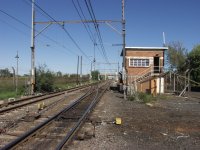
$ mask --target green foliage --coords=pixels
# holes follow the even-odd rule
[[[141,92],[139,92],[138,95],[139,100],[140,100],[145,103],[146,103],[156,100],[152,95]]]
[[[41,92],[51,92],[55,89],[53,89],[54,83],[54,73],[49,70],[46,65],[41,65],[37,68],[39,69],[36,69],[36,91]]]
[[[9,99],[7,98],[16,97],[17,96],[15,91],[5,91],[1,93],[0,91],[0,100]]]
[[[132,95],[127,99],[131,101],[136,101],[137,100],[143,103],[147,103],[153,101],[155,101],[157,99],[150,94],[145,93],[141,92],[139,92],[134,95]]]
[[[18,92],[16,93],[15,81],[14,83],[13,78],[14,77],[4,77],[0,78],[0,99],[6,99],[11,97],[15,97],[16,98],[23,94],[24,94],[25,88],[24,83],[25,85],[26,78],[22,77],[19,77],[18,80]]]
[[[128,100],[131,101],[136,101],[137,100],[135,96],[136,95],[132,95],[128,97]]]
[[[97,69],[96,71],[92,71],[91,74],[92,76],[92,80],[99,80],[99,75],[100,73]]]
[[[62,77],[62,72],[60,71],[59,70],[56,74],[57,77]]]
[[[6,68],[4,69],[0,69],[0,77],[12,77],[14,75],[8,70],[10,69]]]
[[[197,82],[200,82],[200,45],[197,45],[197,47],[196,45],[188,55],[187,61],[188,67],[190,70],[193,69],[191,72],[191,79]]]
[[[185,64],[187,57],[187,49],[183,47],[182,43],[178,42],[172,42],[168,44],[168,49],[169,47],[167,54],[167,61],[168,61],[170,66],[169,67],[170,70],[177,70],[179,72],[183,72],[187,69],[185,68],[186,66],[186,62]]]

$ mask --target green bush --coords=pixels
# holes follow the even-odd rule
[[[139,92],[134,95],[130,95],[132,96],[128,97],[128,100],[132,101],[136,101],[137,100],[143,103],[147,103],[153,101],[155,101],[157,99],[150,94],[145,93],[141,92]]]
[[[100,72],[97,70],[91,72],[92,78],[92,80],[98,80]]]
[[[138,94],[138,99],[145,103],[147,103],[153,100],[153,99],[152,95],[141,92],[139,93]]]
[[[131,101],[135,101],[136,99],[137,98],[133,95],[132,95],[128,97],[128,100]]]
[[[54,73],[52,72],[48,69],[47,69],[46,65],[42,65],[41,67],[40,65],[38,69],[36,69],[36,91],[39,92],[51,92],[55,89],[53,87],[54,85]]]

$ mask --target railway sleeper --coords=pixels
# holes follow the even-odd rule
[[[25,131],[14,131],[10,132],[7,132],[6,135],[14,136],[18,136],[17,137],[23,134]]]
[[[59,117],[56,121],[66,120],[72,122],[70,121],[74,121],[77,122],[80,118],[82,116],[70,117],[66,116],[63,116]]]
[[[29,114],[25,114],[27,115],[23,117],[22,120],[26,122],[31,122],[35,120],[40,118],[41,114],[37,113],[27,113]]]
[[[52,133],[50,134],[44,134],[38,135],[36,139],[40,139],[36,141],[43,141],[45,139],[46,140],[51,139],[49,140],[56,139],[61,139],[66,135],[64,134],[55,134],[57,133],[53,134]]]

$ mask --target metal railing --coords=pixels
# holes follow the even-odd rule
[[[166,68],[165,70],[164,66],[151,66],[142,72],[137,75],[142,75],[140,76],[136,79],[136,81],[140,81],[149,77],[156,76],[157,76],[165,72]]]

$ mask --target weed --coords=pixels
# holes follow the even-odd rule
[[[137,98],[133,95],[132,95],[128,97],[128,100],[131,101],[135,101],[136,99]]]
[[[155,101],[157,99],[150,94],[145,93],[141,92],[139,92],[135,94],[130,96],[129,98],[128,96],[128,100],[133,101],[137,101],[135,100],[142,102],[143,103],[147,103],[153,101]]]

